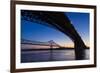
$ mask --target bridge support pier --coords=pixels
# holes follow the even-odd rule
[[[85,59],[85,48],[86,48],[83,43],[82,43],[78,40],[74,42],[75,47],[74,45],[75,49],[75,59],[77,60],[81,60]]]

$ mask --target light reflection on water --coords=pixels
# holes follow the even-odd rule
[[[75,60],[75,54],[74,50],[70,49],[72,50],[66,49],[68,50],[51,50],[53,51],[48,50],[44,50],[40,51],[42,50],[28,51],[21,51],[21,61],[22,63],[27,62],[37,62],[50,61],[64,61],[71,60]],[[89,51],[87,48],[85,51],[86,54],[85,59],[89,59]]]

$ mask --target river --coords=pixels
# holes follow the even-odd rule
[[[27,51],[21,51],[21,61],[22,63],[31,62],[40,62],[53,61],[66,61],[71,60],[69,61],[74,60],[75,60],[75,54],[74,49],[68,49],[66,50],[51,50],[53,51],[49,50],[41,50]],[[89,49],[86,49],[85,52],[85,59],[89,59]]]

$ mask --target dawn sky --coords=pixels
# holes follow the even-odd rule
[[[62,46],[71,47],[75,46],[74,45],[74,44],[70,38],[61,32],[53,28],[42,25],[37,23],[24,20],[21,20],[21,38],[29,40],[33,40],[37,41],[46,42],[52,40],[58,44]],[[76,13],[68,12],[64,14],[67,15],[71,22],[74,26],[77,31],[82,38],[85,44],[89,46],[89,14],[87,13]]]

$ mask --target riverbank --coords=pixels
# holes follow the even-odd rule
[[[42,49],[38,48],[40,49],[21,49],[21,51],[34,51],[37,50],[35,51],[40,50],[42,51],[43,50],[72,50],[76,48],[48,48]],[[84,49],[88,49],[90,48],[86,48]]]

